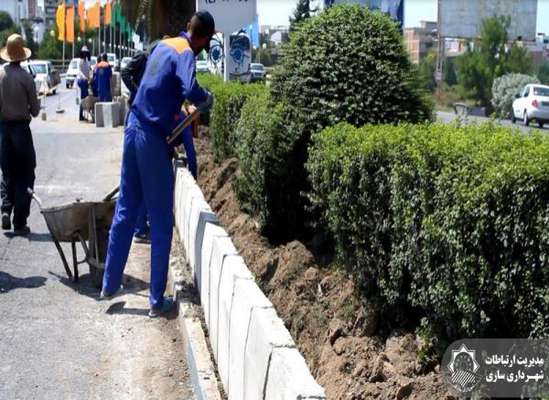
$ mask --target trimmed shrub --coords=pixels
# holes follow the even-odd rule
[[[515,99],[515,95],[520,93],[525,85],[533,83],[540,83],[538,77],[522,74],[518,74],[510,73],[495,79],[492,88],[492,104],[494,108],[494,111],[498,117],[507,118],[511,112],[512,104]]]
[[[214,152],[215,160],[220,162],[227,158],[232,157],[236,155],[237,136],[235,134],[237,124],[240,118],[241,110],[247,99],[251,96],[268,90],[265,85],[253,84],[242,84],[238,82],[231,82],[218,85],[214,85],[212,88],[214,96],[214,104],[211,111],[210,122],[212,142]]]
[[[291,164],[298,158],[293,153],[297,151],[295,138],[296,130],[289,129],[286,119],[288,107],[281,103],[275,104],[268,93],[261,93],[249,98],[242,109],[240,121],[237,126],[236,135],[238,139],[237,153],[240,163],[241,174],[237,178],[234,187],[242,207],[248,212],[258,217],[261,228],[266,235],[272,238],[281,236],[281,232],[273,231],[273,227],[290,227],[295,225],[298,217],[299,204],[291,204],[292,199],[287,198],[289,193],[295,193],[300,189],[298,185],[305,179],[303,167],[301,176],[297,174],[298,166]]]
[[[207,73],[197,73],[197,79],[200,85],[204,88],[213,93],[215,93],[219,86],[224,84],[223,78],[219,75]],[[211,115],[211,111],[205,115],[201,115],[200,120],[201,124],[206,126],[210,126]]]
[[[441,125],[366,126],[359,129],[344,124],[327,129],[315,137],[308,164],[313,190],[309,199],[322,210],[324,220],[335,240],[338,256],[363,286],[366,295],[390,306],[416,307],[433,322],[445,327],[450,337],[499,334],[546,337],[549,331],[549,137],[536,134],[527,136],[500,126],[489,124],[465,127]]]
[[[281,65],[275,70],[271,87],[273,103],[288,104],[285,130],[289,139],[284,145],[292,149],[287,155],[286,161],[293,169],[287,169],[288,175],[277,175],[278,179],[293,182],[276,201],[267,200],[261,203],[265,206],[277,204],[282,210],[294,210],[289,224],[287,219],[270,219],[274,225],[268,229],[290,238],[303,235],[305,226],[314,221],[314,217],[306,214],[307,205],[302,193],[308,190],[305,167],[310,136],[326,127],[345,120],[357,126],[369,122],[380,122],[395,123],[402,121],[418,122],[430,119],[432,108],[420,87],[417,73],[410,63],[397,24],[384,14],[370,11],[365,7],[345,5],[333,7],[299,25],[292,34],[290,43],[283,48]],[[256,188],[254,192],[269,195],[277,192],[268,188]],[[264,215],[278,215],[278,210],[256,210]]]
[[[391,18],[379,12],[371,12],[367,7],[343,5],[332,7],[319,15],[304,22],[292,33],[290,43],[284,47],[281,65],[273,73],[272,92],[275,100],[282,100],[291,105],[293,110],[292,116],[304,125],[308,133],[319,132],[322,128],[344,121],[359,126],[369,123],[421,122],[431,118],[431,105],[421,89],[417,73],[410,63],[398,26]]]

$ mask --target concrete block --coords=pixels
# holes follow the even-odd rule
[[[238,256],[237,250],[229,237],[217,237],[213,239],[212,253],[210,262],[209,281],[209,308],[206,320],[210,333],[210,340],[217,340],[213,339],[217,334],[217,324],[219,301],[219,287],[225,259],[230,256]],[[216,346],[212,345],[212,349],[215,357],[217,357]]]
[[[309,370],[303,357],[297,349],[293,348],[275,348],[272,352],[270,363],[268,369],[264,400],[284,400],[297,399],[304,400],[308,399],[313,400],[325,400],[326,396],[322,387],[318,385]]]
[[[202,193],[197,185],[190,185],[189,190],[185,194],[183,201],[185,205],[183,218],[184,217],[183,235],[182,240],[185,248],[187,260],[188,260],[190,229],[189,231],[190,223],[190,219],[193,203],[197,202],[201,202],[206,208],[207,206]]]
[[[188,255],[192,257],[192,262],[194,266],[193,271],[193,278],[196,289],[197,287],[199,292],[202,279],[202,250],[204,239],[206,224],[219,224],[217,217],[211,210],[202,210],[199,214],[194,236],[191,242],[193,248]]]
[[[212,327],[210,333],[210,339],[212,348],[217,357],[216,359],[220,376],[225,388],[228,387],[229,376],[230,372],[229,368],[230,326],[231,312],[233,304],[235,283],[240,280],[248,280],[253,281],[253,276],[241,256],[227,256],[224,262],[220,279],[218,293],[218,311],[217,318],[213,318]]]
[[[188,218],[188,232],[186,237],[185,244],[187,251],[187,259],[190,265],[193,272],[193,278],[194,276],[195,259],[194,250],[195,250],[194,241],[196,237],[196,230],[198,226],[198,221],[202,212],[207,213],[214,217],[215,217],[209,205],[205,201],[202,196],[193,196],[191,200],[189,213]]]
[[[248,400],[252,400],[263,399],[264,387],[265,387],[268,368],[272,352],[276,348],[284,347],[287,348],[295,348],[295,344],[283,322],[277,315],[275,310],[270,308],[254,308],[251,313],[244,358],[244,394],[243,399]]]
[[[95,105],[95,117],[96,127],[104,127],[113,128],[121,125],[120,116],[119,104],[115,102],[97,102]]]
[[[175,225],[177,229],[179,236],[181,241],[183,237],[183,233],[182,229],[183,225],[183,220],[184,205],[182,197],[187,183],[185,176],[185,168],[178,168],[176,171],[176,181],[174,193],[174,211]]]
[[[220,226],[208,223],[205,227],[201,255],[201,262],[200,271],[201,269],[200,296],[201,303],[204,313],[205,320],[208,324],[209,318],[210,285],[211,260],[213,253],[213,244],[215,239],[222,237],[228,237],[227,232],[222,228]]]
[[[177,168],[177,184],[181,187],[176,193],[175,206],[177,213],[176,218],[176,222],[181,241],[183,242],[184,236],[184,226],[185,216],[187,212],[188,207],[185,201],[185,197],[189,190],[194,186],[196,186],[194,179],[190,173],[186,168]]]
[[[248,334],[252,309],[257,308],[273,308],[272,304],[253,280],[246,280],[236,279],[234,285],[233,295],[230,318],[229,339],[229,372],[228,383],[224,385],[225,390],[228,394],[229,400],[242,400],[244,391],[244,358],[246,345],[246,341]]]

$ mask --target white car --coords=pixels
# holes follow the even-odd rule
[[[66,76],[65,80],[67,89],[72,88],[78,74],[78,65],[79,59],[75,58],[70,61],[68,68],[66,72]]]
[[[260,81],[264,81],[266,77],[266,72],[263,64],[259,63],[251,63],[250,65],[251,81],[253,82]]]
[[[516,98],[513,103],[511,119],[514,124],[518,119],[522,120],[525,126],[528,126],[531,121],[535,120],[540,128],[543,128],[544,124],[549,123],[549,86],[547,86],[536,84],[530,84],[525,86],[521,93],[516,95]]]
[[[56,94],[57,86],[61,83],[61,79],[58,70],[54,67],[50,61],[42,60],[33,60],[22,64],[30,64],[34,74],[33,74],[38,94]]]
[[[199,73],[208,73],[210,72],[208,64],[208,62],[204,60],[198,60],[196,63],[196,72]]]
[[[108,62],[110,65],[113,71],[119,71],[120,69],[120,64],[116,54],[114,53],[107,53],[107,56]]]

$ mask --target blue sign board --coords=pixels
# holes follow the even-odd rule
[[[389,14],[394,20],[398,21],[401,27],[405,26],[404,25],[404,0],[324,0],[325,8],[335,4],[350,3],[355,4],[359,4],[368,7],[373,10],[380,10],[385,13]]]

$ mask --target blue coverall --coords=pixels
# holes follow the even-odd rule
[[[112,69],[110,65],[105,61],[100,61],[96,66],[94,72],[94,93],[96,97],[98,97],[100,102],[108,102],[112,101],[111,87]]]
[[[140,205],[144,199],[149,218],[151,231],[151,263],[150,304],[151,308],[159,308],[163,307],[173,229],[173,203],[174,175],[171,157],[173,148],[165,141],[179,118],[180,109],[186,99],[195,104],[200,104],[207,100],[209,94],[199,86],[195,77],[195,56],[190,46],[188,37],[183,33],[179,37],[163,40],[158,44],[148,60],[146,70],[130,112],[125,130],[120,192],[111,228],[103,284],[103,292],[113,294],[119,289],[132,240],[133,232]]]

